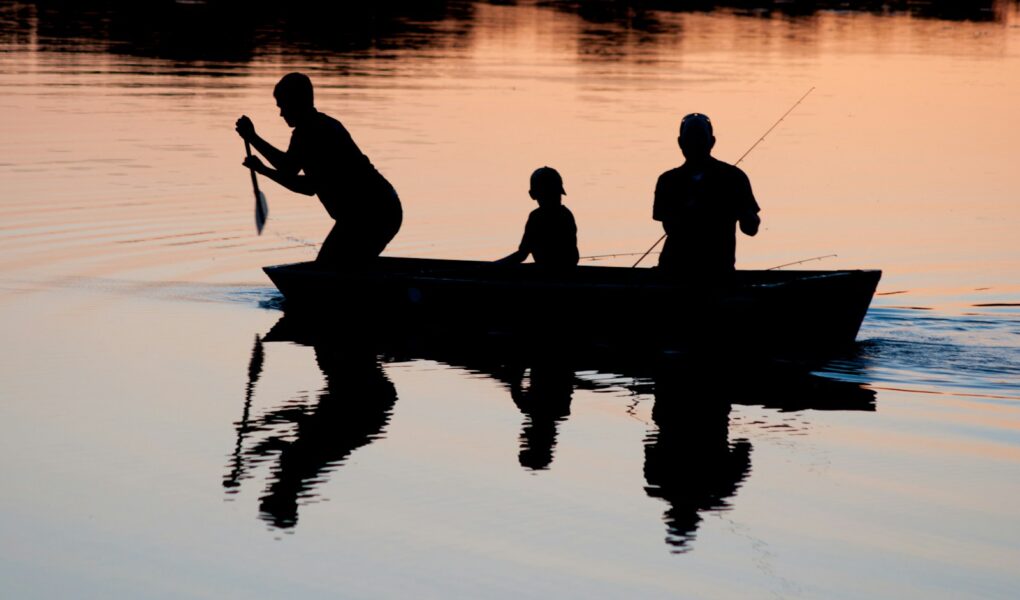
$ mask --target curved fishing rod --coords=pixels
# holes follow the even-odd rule
[[[636,256],[642,254],[641,252],[633,252],[629,253],[618,253],[598,255],[584,256],[580,257],[579,260],[590,260],[595,261],[607,258],[613,258],[631,256]]]
[[[788,266],[792,266],[801,264],[817,260],[824,260],[822,259],[837,257],[837,254],[829,254],[827,255],[817,256],[793,262],[775,266],[765,270],[775,270],[783,268]]]
[[[755,148],[804,100],[816,87],[813,86],[798,100],[744,153],[734,164],[734,166],[739,165],[742,160]],[[663,233],[661,237],[633,264],[631,268],[636,268],[644,259],[649,254],[666,238],[667,234]]]

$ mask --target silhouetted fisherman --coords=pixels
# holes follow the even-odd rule
[[[535,170],[531,176],[529,193],[530,197],[538,202],[539,207],[530,213],[520,245],[517,251],[497,261],[499,263],[521,263],[531,254],[536,264],[549,267],[560,268],[576,266],[579,260],[579,253],[577,247],[577,230],[574,218],[570,210],[562,204],[562,197],[565,193],[561,176],[555,169],[547,166]]]
[[[255,156],[246,158],[243,164],[292,191],[307,195],[317,195],[329,214],[337,222],[322,244],[316,261],[332,264],[361,265],[378,256],[399,230],[402,220],[402,208],[395,190],[360,150],[344,126],[337,120],[315,109],[312,84],[306,74],[290,73],[282,78],[273,90],[282,118],[294,129],[287,152],[281,151],[257,135],[250,119],[244,115],[236,121],[236,131],[273,165],[271,169]]]
[[[738,222],[742,231],[749,236],[755,236],[760,226],[759,207],[753,195],[748,178],[740,168],[718,160],[710,155],[715,143],[712,124],[708,117],[697,112],[683,117],[677,142],[686,160],[684,164],[661,175],[656,186],[652,218],[662,223],[667,236],[658,264],[662,269],[709,276],[725,275],[735,269],[735,226]]]

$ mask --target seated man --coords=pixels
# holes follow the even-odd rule
[[[529,192],[530,197],[538,202],[539,206],[530,213],[521,242],[517,251],[497,261],[502,264],[523,262],[530,254],[537,265],[555,268],[575,267],[579,260],[576,234],[577,228],[571,211],[561,203],[561,196],[565,195],[561,175],[554,169],[546,166],[535,170],[531,176]]]
[[[692,113],[682,119],[678,142],[686,161],[679,167],[666,172],[659,177],[655,191],[653,218],[662,223],[667,236],[659,262],[661,268],[671,271],[681,271],[701,276],[718,277],[732,272],[735,267],[735,227],[738,222],[741,230],[748,236],[755,236],[760,226],[759,207],[752,193],[748,178],[739,168],[713,158],[710,154],[715,142],[711,121],[704,114]]]
[[[307,195],[317,195],[328,213],[336,222],[321,247],[316,260],[323,263],[353,265],[364,264],[378,256],[399,230],[402,220],[402,208],[395,190],[360,150],[346,129],[339,121],[315,109],[311,79],[300,73],[290,73],[282,78],[273,91],[282,117],[293,130],[289,146],[285,153],[257,135],[250,119],[246,116],[239,117],[236,124],[236,131],[273,165],[271,169],[254,155],[245,159],[243,165],[273,180],[292,191]]]

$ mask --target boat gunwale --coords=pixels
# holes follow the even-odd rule
[[[449,273],[437,273],[424,270],[390,268],[349,274],[350,277],[370,277],[381,281],[390,280],[420,281],[424,283],[483,285],[490,287],[517,287],[521,286],[555,288],[672,290],[691,287],[691,279],[672,281],[598,281],[573,278],[561,279],[549,278],[550,272],[528,273],[519,268],[529,265],[497,265],[491,262],[397,257],[382,257],[386,259],[398,261],[422,261],[427,264],[438,263]],[[812,270],[787,270],[780,272],[787,276],[778,281],[754,281],[754,275],[776,272],[771,270],[735,270],[736,277],[753,280],[737,281],[727,287],[731,289],[772,289],[808,282],[874,274],[881,278],[882,271],[878,269],[845,269],[828,271]],[[317,267],[314,260],[263,267],[263,271],[272,279],[274,273],[303,275],[332,280],[344,276],[340,269]],[[637,270],[629,267],[595,266],[581,266],[569,275],[601,273],[619,275]],[[482,270],[492,267],[484,277],[474,277],[461,271],[453,265]],[[652,269],[638,269],[646,273]],[[506,275],[500,278],[499,271]],[[535,278],[527,275],[542,275]],[[644,274],[636,277],[651,277]],[[454,263],[447,267],[444,263]]]

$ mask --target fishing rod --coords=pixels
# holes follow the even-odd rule
[[[748,155],[797,107],[816,87],[813,86],[799,99],[761,136],[758,139],[733,165],[736,166]],[[635,268],[668,236],[664,232],[661,237],[631,266]]]
[[[599,255],[585,256],[579,258],[579,260],[598,260],[607,258],[611,258],[631,256],[636,256],[643,253],[637,252],[633,252],[631,253],[620,253]]]
[[[792,266],[801,264],[812,261],[825,259],[828,258],[837,257],[837,254],[830,254],[826,255],[818,256],[776,266],[765,269],[767,270],[775,270],[783,268],[788,266]]]

